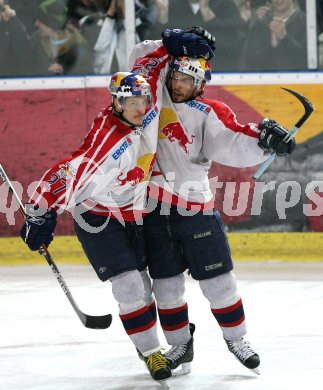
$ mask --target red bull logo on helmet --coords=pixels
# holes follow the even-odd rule
[[[211,80],[211,67],[209,63],[205,59],[201,58],[195,58],[184,56],[174,58],[170,64],[170,68],[183,73],[191,76],[195,79],[202,81],[203,80],[207,82]]]
[[[166,107],[161,110],[159,126],[159,139],[167,138],[171,142],[177,141],[178,145],[183,149],[185,153],[189,154],[188,145],[194,142],[195,135],[187,136],[184,129],[178,120],[176,113],[170,108]]]
[[[146,81],[146,80],[142,79],[144,80],[139,79],[138,75],[136,78],[135,84],[134,82],[132,86],[133,92],[137,92],[150,90],[150,88]]]

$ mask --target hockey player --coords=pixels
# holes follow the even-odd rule
[[[194,353],[193,348],[193,340],[194,326],[189,323],[187,302],[184,297],[185,283],[183,272],[188,269],[192,277],[197,280],[204,295],[209,302],[213,316],[219,325],[228,348],[243,365],[257,373],[260,359],[246,339],[246,322],[242,300],[238,292],[233,269],[231,254],[220,213],[213,209],[212,195],[209,184],[208,171],[212,161],[235,167],[250,167],[263,162],[268,157],[266,152],[274,151],[281,157],[293,152],[296,143],[293,138],[287,143],[282,142],[288,131],[273,120],[265,119],[258,126],[252,123],[244,125],[238,123],[235,115],[227,105],[219,101],[202,98],[205,85],[211,78],[211,67],[203,58],[192,58],[180,56],[171,59],[163,96],[163,105],[159,121],[159,140],[154,168],[151,179],[149,197],[158,200],[157,207],[153,204],[152,210],[144,221],[145,237],[150,275],[153,279],[153,289],[157,302],[159,318],[167,341],[172,347],[165,355],[172,369],[192,361]],[[146,41],[136,46],[134,58],[141,57],[154,50],[159,43],[155,41]],[[178,32],[166,30],[163,34],[165,46],[170,46],[169,38]],[[140,58],[136,70],[140,73]]]
[[[158,113],[160,112],[162,86],[157,80],[171,57],[163,46],[158,52],[158,61],[151,62],[148,56],[145,65],[146,77],[151,79],[150,84],[142,77],[135,73],[119,72],[112,75],[109,89],[112,96],[112,104],[101,111],[95,120],[82,145],[72,156],[63,160],[46,172],[26,208],[27,218],[21,230],[21,237],[31,250],[38,250],[41,244],[49,245],[53,238],[57,215],[66,210],[73,210],[75,232],[90,262],[101,281],[111,281],[113,295],[119,305],[119,312],[122,323],[131,340],[142,356],[153,379],[164,380],[171,376],[171,371],[162,353],[156,330],[156,313],[150,282],[145,271],[146,261],[144,246],[142,219],[146,203],[146,189],[153,165],[157,146]],[[212,50],[205,41],[195,34],[187,33],[185,37],[185,46],[192,51],[212,55]]]
[[[112,105],[101,111],[95,120],[82,145],[72,156],[59,162],[46,173],[32,198],[32,204],[26,209],[28,216],[21,230],[22,238],[32,250],[37,250],[43,242],[47,247],[52,240],[58,211],[73,208],[75,232],[89,260],[101,281],[111,281],[113,295],[119,305],[119,314],[124,327],[131,340],[144,356],[146,364],[153,378],[160,381],[172,375],[160,350],[160,343],[157,336],[154,303],[150,290],[149,282],[144,271],[146,266],[143,239],[143,228],[140,222],[145,203],[147,181],[154,160],[155,146],[153,137],[142,129],[142,124],[145,114],[152,109],[152,96],[150,86],[144,78],[135,74],[124,72],[118,72],[112,76],[109,88],[112,95]]]

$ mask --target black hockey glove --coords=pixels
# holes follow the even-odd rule
[[[212,50],[214,52],[216,49],[216,40],[215,36],[203,28],[199,26],[193,26],[189,28],[185,31],[188,32],[193,33],[201,37],[206,40],[206,41]]]
[[[56,222],[57,214],[55,210],[49,210],[39,209],[37,205],[27,204],[26,207],[26,214],[27,214],[25,222],[21,229],[20,233],[23,240],[28,246],[32,251],[36,251],[43,243],[47,248],[53,239]]]
[[[296,143],[294,137],[290,139],[287,143],[283,141],[288,132],[289,131],[275,121],[267,118],[264,118],[260,123],[258,127],[261,131],[259,136],[259,140],[258,144],[261,149],[268,151],[272,150],[279,156],[284,156],[293,152],[296,146]]]
[[[194,57],[201,57],[207,60],[211,59],[214,55],[212,48],[206,40],[200,36],[194,33],[189,32],[179,29],[165,29],[161,34],[163,43],[166,48],[171,55],[175,57],[185,56]]]

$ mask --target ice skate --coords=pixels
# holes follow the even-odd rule
[[[167,361],[160,351],[153,353],[146,357],[144,357],[144,360],[149,371],[153,379],[159,382],[164,381],[172,376],[172,372],[168,366]],[[168,384],[164,384],[163,387],[167,388],[169,388],[165,386]]]
[[[242,338],[235,341],[231,341],[225,340],[227,345],[230,352],[234,354],[237,359],[246,367],[258,375],[260,374],[258,367],[260,364],[260,360],[259,356],[251,347],[249,342]]]
[[[189,374],[191,371],[191,361],[193,360],[194,354],[193,344],[194,342],[193,335],[195,330],[195,326],[192,322],[189,325],[191,336],[190,340],[185,344],[173,346],[170,350],[165,353],[164,356],[166,359],[169,367],[172,371],[172,377],[179,376]],[[181,366],[179,370],[175,370],[180,366]]]
[[[136,348],[136,353],[137,351],[138,357],[141,359],[139,360],[145,361],[145,357],[143,355],[139,350],[140,349]]]

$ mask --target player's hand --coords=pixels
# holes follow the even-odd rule
[[[285,128],[275,121],[267,118],[264,118],[260,123],[258,127],[261,131],[259,135],[259,140],[258,144],[261,149],[268,151],[274,151],[279,156],[284,156],[291,153],[295,150],[296,144],[294,137],[292,137],[287,143],[283,140],[289,132]]]
[[[49,210],[39,209],[37,205],[27,204],[26,207],[26,219],[21,229],[20,234],[23,240],[28,246],[32,251],[38,250],[43,243],[47,248],[53,239],[54,232],[56,225],[57,214],[55,210]]]
[[[207,41],[199,35],[179,29],[165,29],[161,34],[163,43],[167,49],[170,54],[175,57],[185,56],[192,57],[201,57],[207,60],[213,58],[214,54],[213,49]]]
[[[193,26],[186,30],[186,32],[188,32],[193,33],[205,39],[208,44],[213,51],[214,52],[216,48],[216,39],[214,35],[213,35],[205,29],[199,26]]]

